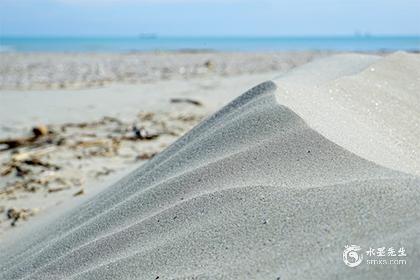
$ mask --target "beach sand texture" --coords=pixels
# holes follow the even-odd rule
[[[331,54],[331,52],[314,51],[300,52],[204,52],[200,51],[196,52],[155,52],[111,53],[0,53],[0,89],[70,89],[93,88],[116,83],[148,83],[161,80],[176,79],[190,79],[204,77],[211,75],[216,76],[228,76],[276,71],[281,72],[287,71],[296,66],[306,63],[314,58]]]
[[[38,224],[36,228],[26,228],[0,252],[0,279],[182,279],[199,276],[218,279],[379,279],[389,278],[414,279],[419,275],[420,249],[420,203],[419,155],[420,55],[397,53],[384,58],[367,55],[340,55],[313,62],[251,89],[205,120],[161,153],[121,180],[77,207],[68,209],[59,218]],[[400,266],[370,266],[365,264],[353,269],[344,265],[342,258],[344,245],[356,244],[366,248],[373,246],[405,247],[407,251],[407,264]]]

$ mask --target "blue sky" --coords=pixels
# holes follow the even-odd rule
[[[143,33],[154,33],[159,35],[180,36],[260,36],[351,35],[357,33],[379,35],[420,35],[420,0],[279,0],[223,0],[79,0],[0,0],[0,31],[2,35],[49,36],[133,36]]]

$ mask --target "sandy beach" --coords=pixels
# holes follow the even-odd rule
[[[157,53],[99,54],[0,54],[0,279],[196,279],[342,279],[379,279],[390,278],[413,279],[419,275],[420,247],[419,232],[420,190],[420,55],[406,52],[366,54],[319,52],[237,53],[203,52],[199,53]],[[361,265],[356,271],[343,264],[343,248],[356,243],[364,249],[383,247],[407,248],[406,263],[400,266]]]
[[[292,68],[305,63],[317,57],[325,56],[332,53],[327,51],[275,52],[227,52],[180,51],[176,52],[143,52],[121,53],[0,53],[0,89],[79,89],[101,87],[111,84],[120,83],[128,84],[149,83],[163,80],[205,78],[212,77],[227,77],[245,74],[254,74],[274,71],[278,73],[286,72]]]
[[[316,52],[294,53],[175,53],[108,54],[35,54],[1,54],[0,113],[0,140],[18,140],[32,137],[34,128],[45,127],[47,139],[14,147],[2,145],[5,150],[0,153],[1,166],[0,211],[0,243],[4,239],[3,233],[16,234],[23,222],[53,211],[57,206],[66,202],[70,204],[107,186],[112,178],[117,178],[156,155],[203,119],[216,111],[243,92],[257,84],[305,63],[317,57],[325,57],[327,53]],[[151,139],[143,139],[143,133],[157,136]],[[14,216],[7,215],[12,209]]]
[[[420,1],[377,0],[363,1],[260,1],[40,0],[0,0],[0,280],[281,280],[420,279],[420,24]]]

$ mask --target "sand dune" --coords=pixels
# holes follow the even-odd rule
[[[23,233],[31,238],[19,239],[0,252],[0,279],[193,279],[199,277],[210,279],[358,279],[362,278],[377,279],[390,278],[413,279],[419,275],[420,192],[419,165],[419,111],[420,69],[419,56],[399,53],[384,58],[360,55],[344,55],[314,62],[248,91],[202,123],[146,164],[78,207],[67,211],[58,219]],[[401,266],[361,265],[355,268],[345,266],[342,259],[344,245],[357,244],[365,249],[371,247],[406,247],[407,263]]]
[[[341,55],[319,60],[318,62],[308,64],[287,75],[276,80],[279,87],[276,95],[279,103],[289,107],[303,118],[313,128],[335,143],[367,159],[391,168],[420,175],[420,110],[420,88],[420,56],[416,54],[401,53],[391,54],[384,59],[376,56],[358,55]]]

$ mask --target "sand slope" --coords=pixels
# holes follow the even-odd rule
[[[388,56],[384,59],[375,56],[359,55],[342,55],[326,58],[303,66],[283,77],[276,79],[279,88],[276,95],[279,102],[288,107],[303,118],[309,125],[332,141],[349,150],[367,159],[391,168],[420,175],[420,98],[420,55],[400,52]]]
[[[372,82],[393,82],[403,77],[418,90],[419,79],[410,75],[412,65],[405,53],[382,59],[366,56],[341,56],[314,63],[277,79],[278,86],[273,82],[266,82],[245,93],[208,119],[152,160],[76,209],[69,210],[59,219],[29,232],[30,237],[16,243],[0,252],[0,279],[169,279],[202,276],[221,279],[301,279],[362,278],[379,279],[396,277],[412,279],[419,275],[420,246],[420,180],[415,175],[417,162],[403,144],[399,146],[375,138],[384,126],[369,123],[381,119],[381,114],[366,115],[368,104],[360,100],[359,87],[369,87]],[[345,266],[342,260],[343,247],[348,244],[357,244],[363,247],[404,246],[408,253],[406,266],[361,266],[354,269]],[[399,131],[408,137],[419,135],[418,127],[411,125],[419,115],[413,115],[415,102],[407,100],[414,97],[403,87],[407,82],[401,82],[392,87],[408,94],[395,96],[401,101],[390,104],[396,119],[403,122]],[[322,97],[323,90],[338,80],[344,89],[350,92],[346,102],[315,102],[311,94]],[[394,164],[407,174],[384,167],[393,158]],[[366,78],[371,65],[383,74]],[[391,105],[402,104],[412,110],[405,114]],[[357,144],[361,132],[367,132],[365,146]],[[407,142],[415,154],[419,152],[413,137]],[[382,120],[393,128],[398,128],[391,118]],[[393,61],[401,64],[399,70],[387,65]],[[348,129],[339,125],[355,120]],[[390,154],[382,157],[379,152],[387,150]],[[370,154],[368,150],[379,145],[378,149]],[[380,94],[375,89],[365,94]]]

